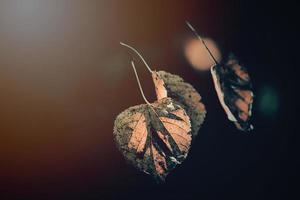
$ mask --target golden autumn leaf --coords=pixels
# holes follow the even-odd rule
[[[165,93],[183,108],[184,108],[186,112],[190,118],[192,127],[192,136],[196,136],[201,126],[204,121],[206,114],[206,110],[204,105],[201,101],[201,97],[199,93],[195,89],[192,85],[184,81],[180,76],[176,75],[163,71],[153,71],[152,76],[155,86],[157,97],[159,100],[164,92]],[[164,90],[165,87],[165,92]]]
[[[120,150],[128,161],[139,169],[151,175],[157,179],[163,181],[167,175],[177,164],[181,164],[187,155],[191,144],[191,127],[189,118],[183,109],[169,98],[163,98],[150,105],[146,104],[135,106],[127,109],[120,114],[115,120],[114,133],[115,140]]]

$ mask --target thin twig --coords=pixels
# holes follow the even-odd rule
[[[187,26],[191,29],[198,39],[202,42],[210,56],[213,61],[214,61],[215,65],[219,64],[218,63],[217,61],[212,54],[212,53],[207,46],[205,42],[202,38],[197,32],[191,24],[187,21],[186,22]]]
[[[122,42],[120,42],[121,45],[129,48],[135,52],[141,59],[151,74],[152,72],[152,70],[151,69],[145,60],[139,52],[134,48],[129,45],[126,44]]]
[[[137,81],[141,94],[144,100],[147,104],[151,106],[151,104],[149,102],[146,98],[143,92],[143,89],[142,89],[140,81],[135,67],[134,61],[131,61],[131,64],[133,68]]]

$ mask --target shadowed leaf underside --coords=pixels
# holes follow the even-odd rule
[[[228,61],[225,65],[221,65],[217,64],[216,66],[212,67],[211,71],[218,96],[219,100],[227,115],[229,120],[234,122],[237,128],[244,131],[249,131],[253,129],[253,127],[250,123],[252,112],[252,107],[254,95],[253,94],[252,84],[248,73],[245,67],[241,66],[237,60],[231,55]]]
[[[186,112],[190,118],[192,127],[192,134],[194,138],[197,134],[201,126],[204,121],[206,114],[206,110],[204,105],[201,101],[201,97],[199,93],[195,89],[192,85],[186,82],[180,77],[177,75],[175,75],[164,71],[152,72],[152,77],[155,85],[156,93],[159,100],[159,96],[160,97],[163,90],[159,88],[165,88],[167,92],[167,96],[171,98],[183,108],[184,108]]]

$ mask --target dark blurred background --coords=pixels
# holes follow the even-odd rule
[[[154,0],[150,1],[130,0],[0,0],[0,200],[24,199],[28,200],[43,199],[136,199],[294,199],[299,191],[299,158],[296,131],[298,105],[294,101],[297,97],[297,79],[296,60],[298,51],[297,18],[296,6],[287,1],[281,3],[256,1],[210,0]],[[127,164],[115,145],[112,134],[114,119],[122,111],[131,106],[143,103],[130,63],[131,58],[136,56],[119,44],[120,40],[138,48],[154,69],[161,69],[180,75],[188,82],[192,83],[201,95],[207,110],[207,117],[186,161],[169,175],[165,184],[157,185],[151,178]],[[198,71],[192,67],[184,55],[186,41],[195,37],[183,22],[187,19],[192,23],[202,36],[211,38],[217,44],[224,60],[230,51],[234,52],[247,67],[252,78],[256,94],[253,121],[256,130],[249,134],[239,132],[227,119],[218,101],[209,71]],[[146,95],[151,101],[156,100],[150,74],[139,61],[137,67]]]

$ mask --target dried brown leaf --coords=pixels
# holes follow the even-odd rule
[[[237,128],[243,131],[251,131],[253,127],[250,122],[250,120],[252,113],[252,106],[254,97],[251,80],[246,68],[240,64],[238,60],[231,54],[228,59],[227,63],[219,63],[200,35],[197,32],[193,26],[187,21],[186,22],[187,26],[192,30],[197,38],[201,41],[214,64],[211,68],[211,72],[217,94],[220,102],[230,121],[234,122]]]
[[[220,102],[223,108],[226,113],[229,120],[233,122],[239,130],[246,131],[252,131],[253,127],[250,122],[252,113],[252,106],[254,97],[251,80],[246,68],[239,64],[239,62],[232,54],[228,60],[227,64],[216,64],[211,70],[212,75],[216,91]]]
[[[169,98],[162,98],[150,105],[146,104],[135,106],[127,109],[120,114],[118,116],[115,121],[114,130],[114,137],[118,147],[128,161],[141,170],[153,176],[158,180],[164,181],[167,175],[177,164],[181,164],[187,155],[191,144],[191,126],[189,118],[186,113],[185,110],[175,103]]]

